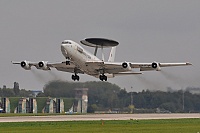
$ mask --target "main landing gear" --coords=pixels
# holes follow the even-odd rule
[[[101,81],[107,81],[107,75],[106,77],[103,73],[103,75],[100,75],[99,78]]]
[[[74,74],[76,75],[72,75],[72,80],[74,80],[75,82],[75,80],[79,81],[79,79],[80,79],[78,75]]]

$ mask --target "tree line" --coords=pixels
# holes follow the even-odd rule
[[[131,99],[135,109],[144,109],[156,111],[154,110],[158,108],[162,110],[166,110],[174,113],[175,112],[200,112],[200,95],[198,94],[193,94],[188,91],[183,92],[182,90],[176,91],[170,91],[166,92],[160,91],[154,91],[144,90],[141,92],[127,92],[125,88],[123,89],[116,85],[108,82],[94,82],[96,81],[90,82],[80,83],[57,81],[53,81],[45,85],[44,90],[44,94],[42,94],[46,96],[57,97],[65,97],[74,98],[75,92],[74,93],[74,88],[89,88],[88,93],[88,95],[89,111],[93,112],[95,110],[102,110],[109,109],[113,110],[115,109],[124,111],[125,110],[129,110],[129,108],[128,108],[131,104]],[[131,98],[132,95],[132,100]]]
[[[173,113],[178,112],[200,112],[200,94],[192,94],[192,92],[179,90],[180,91],[165,91],[167,92],[159,91],[154,91],[144,90],[141,92],[127,92],[125,88],[123,89],[116,85],[108,82],[94,82],[96,81],[80,83],[82,82],[75,82],[53,81],[46,84],[43,89],[43,93],[39,93],[36,97],[58,97],[75,98],[75,93],[74,88],[88,88],[88,112],[93,112],[96,110],[111,110],[126,111],[130,111],[131,104],[132,102],[135,111],[141,110],[145,112],[155,112],[157,108],[162,110],[166,110]],[[18,88],[16,83],[13,88],[0,88],[0,97],[12,97],[17,96],[30,97],[33,92]]]
[[[29,89],[29,91],[24,89],[20,89],[19,87],[19,83],[15,82],[14,83],[14,87],[12,88],[7,88],[4,84],[3,88],[0,88],[0,97],[27,97],[32,96],[32,93]]]

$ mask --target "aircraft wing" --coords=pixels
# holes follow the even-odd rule
[[[168,67],[175,66],[179,66],[192,65],[191,63],[187,62],[185,63],[160,63],[160,67]]]
[[[177,66],[181,66],[192,65],[192,64],[188,62],[184,63],[162,63],[152,62],[155,63],[159,64],[160,67],[168,67]],[[130,63],[132,68],[137,68],[148,67],[152,67],[152,63]]]
[[[140,68],[140,71],[144,71],[155,70],[160,71],[162,67],[170,67],[179,66],[183,66],[192,65],[192,64],[188,62],[182,63],[162,63],[154,62],[152,63],[130,63],[131,68]]]
[[[55,68],[59,71],[67,72],[74,73],[75,69],[77,73],[82,73],[83,75],[84,72],[77,68],[73,62],[71,60],[70,65],[66,65],[66,62],[56,63],[49,63],[48,66],[51,67]]]
[[[90,65],[94,67],[98,71],[104,71],[106,73],[110,73],[118,75],[122,75],[137,74],[143,74],[141,73],[134,73],[136,72],[124,73],[125,72],[130,71],[134,68],[139,68],[141,72],[142,71],[146,71],[155,70],[160,71],[161,69],[161,67],[165,67],[180,66],[192,65],[192,64],[188,62],[184,63],[159,63],[155,62],[151,63],[141,63],[125,62],[104,62],[100,61],[102,62],[86,62],[87,65]]]
[[[34,66],[38,69],[45,70],[51,70],[51,68],[55,68],[59,71],[74,73],[75,69],[77,73],[84,73],[84,72],[77,68],[73,62],[70,62],[70,65],[66,65],[66,62],[65,61],[61,62],[54,63],[50,63],[46,61],[42,61],[38,63],[39,62],[34,62],[26,61],[27,60],[20,62],[11,62],[14,64],[22,65],[20,66],[26,70],[30,70],[32,66]]]

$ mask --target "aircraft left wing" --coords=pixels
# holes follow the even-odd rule
[[[132,71],[133,68],[139,68],[141,72],[142,71],[146,71],[155,70],[160,71],[161,69],[161,67],[166,67],[179,66],[183,66],[192,65],[192,64],[188,62],[184,63],[160,63],[156,62],[150,63],[141,63],[125,62],[104,62],[100,61],[96,62],[90,61],[91,62],[86,62],[86,65],[90,65],[94,67],[98,71],[104,71],[106,73],[119,74],[126,74],[123,72]],[[130,74],[135,74],[133,73],[135,72],[130,72]],[[134,73],[136,74],[140,74],[142,73]]]
[[[140,71],[144,71],[155,70],[160,71],[162,67],[170,67],[179,66],[183,66],[192,65],[192,64],[188,62],[182,63],[163,63],[154,62],[150,63],[130,63],[130,67],[133,68],[140,68]]]

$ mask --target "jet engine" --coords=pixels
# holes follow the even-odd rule
[[[130,64],[131,63],[124,62],[123,61],[122,66],[125,70],[132,70]]]
[[[28,61],[24,60],[26,61],[23,61],[20,63],[21,67],[25,69],[26,70],[30,70],[31,68],[31,66],[30,66]]]
[[[153,68],[157,71],[161,71],[161,67],[160,67],[159,63],[155,62],[152,63],[152,68]]]
[[[46,70],[50,70],[51,69],[47,66],[47,62],[43,61],[42,61],[38,63],[38,69]]]

